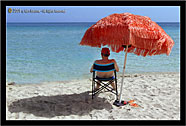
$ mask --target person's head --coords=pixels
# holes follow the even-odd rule
[[[110,52],[109,48],[102,48],[101,53],[102,57],[109,57],[110,56]]]

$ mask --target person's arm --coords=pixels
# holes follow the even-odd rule
[[[91,74],[93,71],[93,65],[95,64],[93,64],[90,70]]]
[[[97,60],[95,60],[92,66],[90,70],[91,74],[93,71],[93,69],[94,63],[97,63]]]
[[[94,64],[93,64],[90,70],[91,74],[93,72],[93,68]],[[98,60],[94,61],[94,63],[98,62],[96,61]]]
[[[115,60],[113,59],[115,70],[116,68],[116,72],[119,72],[119,68]]]

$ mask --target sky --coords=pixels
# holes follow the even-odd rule
[[[150,17],[153,21],[158,22],[180,22],[180,7],[178,6],[34,6],[7,6],[6,8],[7,16],[6,14],[6,19],[8,23],[13,22],[96,22],[102,18],[114,13],[124,13],[126,12],[131,13],[137,15],[146,16]],[[10,11],[11,13],[8,12]]]

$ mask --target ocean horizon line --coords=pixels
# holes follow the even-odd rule
[[[7,24],[68,24],[73,23],[75,24],[78,23],[76,24],[81,23],[97,23],[95,22],[7,22]],[[179,22],[155,22],[158,23],[181,23]]]

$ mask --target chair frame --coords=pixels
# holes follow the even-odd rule
[[[113,71],[114,71],[114,78],[110,80],[100,80],[96,78],[96,76],[95,72],[96,72],[93,68],[93,75],[92,79],[93,77],[92,82],[92,98],[93,100],[94,96],[100,92],[104,89],[105,89],[110,92],[116,95],[116,99],[118,100],[118,96],[117,83],[117,76],[115,68]],[[110,85],[114,82],[115,82],[116,89],[115,91],[112,87],[108,86]],[[100,88],[99,86],[98,90],[95,91],[95,84],[98,83],[100,84]],[[103,83],[106,82],[108,83]],[[94,66],[93,67],[94,69]]]

